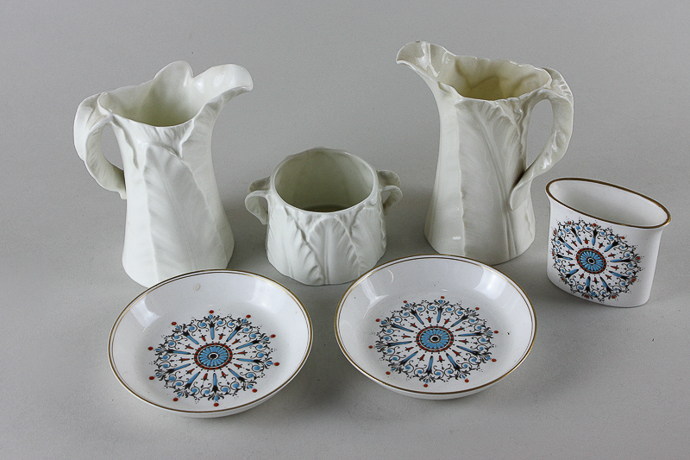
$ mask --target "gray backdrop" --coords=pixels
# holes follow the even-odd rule
[[[4,458],[434,458],[505,457],[536,458],[680,458],[686,456],[690,424],[687,259],[689,139],[689,8],[685,1],[508,1],[490,0],[345,2],[314,2],[76,2],[0,2],[0,210],[0,282],[2,326],[0,330],[0,455]],[[340,353],[333,333],[334,311],[347,286],[307,287],[278,274],[268,262],[264,249],[265,229],[243,206],[248,184],[268,175],[284,156],[317,146],[340,148],[363,157],[375,167],[399,173],[405,197],[387,218],[389,245],[381,262],[410,254],[434,252],[423,237],[423,224],[434,178],[438,143],[438,115],[431,93],[418,76],[394,61],[399,47],[415,39],[437,43],[458,54],[509,59],[560,70],[575,95],[575,128],[568,152],[556,167],[534,182],[532,190],[538,226],[537,240],[523,256],[497,267],[521,284],[533,301],[539,322],[534,350],[521,367],[497,385],[472,397],[446,401],[420,401],[395,394],[363,377]],[[289,287],[305,304],[315,327],[312,353],[301,373],[273,399],[246,413],[213,420],[185,419],[159,411],[133,398],[115,379],[107,362],[107,336],[120,311],[144,289],[129,279],[120,266],[126,203],[94,182],[75,153],[71,128],[78,103],[92,94],[148,80],[165,65],[179,59],[189,61],[196,74],[217,64],[234,63],[246,67],[254,78],[255,90],[230,102],[214,127],[213,157],[219,190],[238,242],[229,268],[258,272]],[[652,298],[646,306],[633,309],[607,308],[575,298],[554,287],[545,276],[548,215],[544,186],[552,178],[566,176],[597,178],[637,190],[666,204],[674,219],[664,234]],[[547,137],[552,111],[542,102],[535,113],[530,134],[531,159]],[[109,159],[118,163],[114,135],[107,129],[103,140]]]

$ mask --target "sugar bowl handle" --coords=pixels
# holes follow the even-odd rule
[[[245,199],[245,206],[252,214],[256,216],[263,225],[268,224],[268,209],[261,204],[260,199],[264,199],[265,201],[270,185],[270,177],[265,177],[267,178],[260,179],[252,183],[249,188],[249,193]]]
[[[387,214],[390,208],[399,201],[400,201],[403,195],[399,185],[401,185],[399,177],[396,173],[386,170],[377,171],[377,173],[380,186],[380,194],[388,193],[388,195],[383,202],[383,210],[384,214]]]

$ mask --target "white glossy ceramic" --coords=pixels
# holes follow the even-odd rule
[[[273,396],[295,377],[306,361],[312,342],[312,325],[307,312],[297,298],[285,288],[271,280],[251,273],[227,270],[208,270],[178,276],[152,287],[133,300],[119,316],[112,329],[109,341],[109,362],[117,378],[134,396],[159,409],[184,416],[206,418],[230,415],[252,408]]]
[[[252,89],[252,79],[244,68],[234,65],[216,66],[193,78],[189,64],[180,61],[170,64],[157,73],[154,79],[137,86],[130,86],[88,97],[80,104],[74,122],[74,141],[76,149],[91,175],[105,189],[118,192],[127,203],[123,264],[126,273],[139,284],[147,287],[173,276],[195,270],[226,267],[234,249],[233,235],[219,196],[211,158],[211,135],[216,118],[225,104],[234,97]],[[102,131],[108,125],[112,127],[119,145],[123,170],[107,161],[100,148]]]
[[[548,277],[556,286],[580,298],[610,306],[625,307],[639,306],[647,302],[650,296],[663,229],[670,223],[670,214],[664,206],[652,199],[628,189],[596,180],[576,178],[563,178],[552,181],[547,185],[546,192],[550,202],[550,228],[547,270]]]
[[[476,261],[456,256],[434,255],[419,255],[392,261],[376,267],[356,281],[343,296],[337,310],[335,324],[337,341],[346,358],[365,375],[385,387],[404,395],[427,399],[451,399],[473,394],[498,382],[518,367],[530,352],[536,334],[536,316],[530,300],[516,283],[495,269]]]
[[[573,123],[573,96],[562,76],[555,70],[535,67],[506,60],[490,60],[467,56],[456,56],[442,47],[424,42],[414,42],[403,47],[398,53],[397,62],[408,66],[424,79],[435,97],[440,119],[440,138],[436,177],[430,206],[425,225],[425,234],[432,247],[440,253],[467,256],[491,265],[505,262],[523,253],[533,242],[535,235],[535,221],[530,192],[531,180],[550,169],[565,153],[571,136]],[[528,168],[526,159],[527,132],[531,113],[536,104],[545,99],[551,103],[553,110],[553,127],[546,145]]]
[[[376,170],[360,158],[344,151],[319,147],[287,157],[275,170],[271,176],[254,182],[245,201],[246,206],[264,225],[268,224],[266,246],[268,259],[279,272],[307,285],[339,284],[353,280],[373,267],[386,250],[386,232],[384,214],[402,197],[399,178],[394,172]],[[266,199],[267,208],[262,206],[260,199]]]

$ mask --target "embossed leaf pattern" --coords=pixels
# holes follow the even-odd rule
[[[315,255],[315,251],[310,246],[298,216],[295,212],[284,206],[277,206],[273,203],[268,203],[271,209],[267,237],[267,252],[270,262],[283,274],[307,284],[324,284],[325,276],[323,269]],[[280,230],[272,230],[273,227]]]
[[[385,232],[383,223],[376,211],[375,205],[361,206],[357,213],[339,213],[321,218],[314,223],[309,232],[310,246],[320,248],[321,259],[319,261],[326,275],[326,282],[334,284],[349,281],[353,278],[353,273],[361,275],[374,265],[385,249]]]
[[[271,209],[269,225],[280,229],[280,232],[268,230],[267,243],[269,257],[274,258],[270,261],[284,274],[306,284],[316,285],[327,284],[337,284],[349,281],[362,274],[372,267],[385,251],[385,226],[379,209],[381,203],[368,203],[356,212],[318,213],[306,213],[282,206],[276,206]]]
[[[472,119],[466,122],[475,128],[472,131],[475,135],[470,148],[460,148],[460,161],[463,177],[460,183],[466,188],[462,190],[463,196],[470,194],[472,190],[479,190],[486,186],[492,190],[495,197],[495,208],[506,210],[512,188],[518,177],[513,177],[514,171],[521,171],[525,166],[516,164],[523,160],[519,153],[522,148],[523,143],[517,121],[505,112],[511,108],[499,102],[489,103],[485,102],[465,101],[459,109],[460,117],[465,116]],[[489,232],[505,236],[494,240],[494,244],[504,247],[508,254],[516,255],[516,249],[514,245],[514,214],[507,212],[495,212],[487,219],[486,209],[468,207],[463,215],[463,219],[468,241],[478,241]]]
[[[208,254],[216,254],[217,259],[216,263],[222,265],[226,252],[226,248],[220,235],[218,226],[227,226],[226,222],[216,222],[217,214],[211,209],[204,191],[187,163],[168,147],[160,145],[150,145],[140,160],[140,168],[146,172],[142,175],[146,190],[144,205],[150,218],[146,220],[138,219],[139,225],[147,226],[150,233],[150,250],[155,260],[159,278],[164,279],[194,267],[198,269],[204,268],[208,261]]]

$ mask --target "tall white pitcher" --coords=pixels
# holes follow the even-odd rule
[[[90,96],[79,105],[74,124],[74,140],[76,149],[91,175],[105,189],[118,192],[127,202],[127,211],[123,260],[124,269],[133,280],[147,287],[178,274],[201,269],[226,267],[234,249],[233,235],[219,196],[211,159],[211,135],[216,118],[225,104],[235,96],[251,90],[253,86],[249,73],[241,66],[227,65],[214,67],[195,77],[187,62],[178,61],[167,66],[157,73],[154,79],[137,86],[130,86]],[[107,161],[101,150],[101,133],[106,124],[112,126],[122,155],[123,170]]]
[[[465,256],[490,264],[502,263],[522,254],[535,238],[535,221],[530,192],[531,181],[537,176],[549,170],[565,153],[571,136],[573,123],[573,96],[568,86],[558,71],[519,64],[506,60],[489,60],[466,56],[456,56],[440,46],[424,42],[414,42],[404,46],[398,53],[397,62],[408,66],[423,78],[435,97],[440,117],[440,140],[436,178],[425,227],[425,235],[434,249],[441,253]],[[536,104],[545,99],[551,102],[553,110],[553,125],[551,135],[545,147],[528,168],[526,158],[527,131],[531,113]]]

